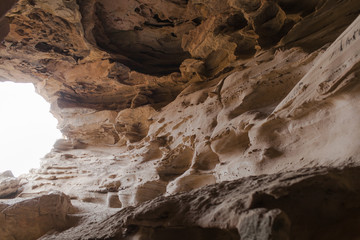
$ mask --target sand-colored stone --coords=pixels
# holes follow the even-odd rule
[[[20,193],[20,179],[14,177],[14,176],[11,171],[6,171],[1,173],[0,174],[0,198],[5,198],[14,197],[19,191]]]
[[[58,234],[41,238],[42,240],[59,239],[147,239],[151,240],[180,239],[187,239],[191,240],[206,239],[222,240],[249,239],[267,240],[274,239],[282,240],[315,239],[325,240],[346,239],[356,239],[359,234],[359,184],[358,179],[359,167],[339,170],[323,168],[313,169],[306,169],[269,175],[254,176],[208,186],[200,189],[167,197],[160,197],[134,207],[125,208],[116,212],[106,220],[100,218],[75,227]]]
[[[41,167],[22,177],[22,190],[18,191],[18,186],[0,183],[0,189],[9,189],[20,198],[38,197],[54,190],[64,192],[79,209],[77,225],[62,232],[48,232],[43,239],[205,239],[352,239],[358,237],[358,185],[355,180],[359,164],[359,109],[360,4],[358,0],[326,0],[320,1],[268,0],[203,0],[160,0],[73,1],[51,0],[20,0],[6,15],[9,27],[0,46],[0,81],[33,82],[38,93],[51,103],[51,109],[65,138],[57,141],[52,149],[41,161]],[[56,228],[52,224],[47,230]]]
[[[55,231],[53,230],[61,231],[71,226],[72,222],[68,214],[74,211],[73,207],[68,196],[59,192],[53,192],[38,197],[27,199],[17,199],[10,201],[2,200],[0,204],[0,238],[9,240],[22,239],[37,239],[49,231]]]

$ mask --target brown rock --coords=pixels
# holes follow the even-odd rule
[[[118,193],[108,193],[107,200],[107,206],[111,208],[120,208],[122,207],[122,203],[120,202],[119,197],[117,194]]]
[[[18,0],[5,0],[0,3],[0,41],[2,41],[3,40],[5,36],[7,36],[10,30],[8,21],[4,16],[13,6],[17,1]]]
[[[41,162],[41,167],[22,177],[23,190],[14,201],[22,197],[34,197],[47,206],[53,198],[45,195],[55,189],[69,195],[78,208],[81,221],[67,231],[66,209],[70,200],[61,203],[62,196],[54,197],[61,207],[56,217],[46,213],[44,219],[35,214],[36,203],[30,201],[31,221],[39,222],[39,227],[28,226],[19,208],[19,221],[25,224],[20,234],[27,232],[38,237],[51,229],[44,239],[279,239],[354,239],[359,235],[356,227],[359,223],[357,174],[359,163],[359,76],[360,2],[356,0],[297,1],[293,0],[189,0],[111,0],[72,1],[50,0],[19,0],[1,21],[2,26],[9,26],[0,45],[0,75],[3,80],[34,83],[38,93],[51,103],[51,109],[65,138],[57,141],[53,149]],[[18,179],[0,185],[2,195],[18,193]],[[12,221],[1,228],[6,237],[16,234]],[[1,211],[8,209],[8,203],[1,203]],[[11,2],[4,1],[8,10]]]
[[[72,210],[72,206],[68,197],[64,194],[55,192],[35,198],[22,200],[18,199],[15,203],[6,203],[6,207],[2,207],[0,215],[1,228],[0,229],[0,239],[37,239],[49,231],[54,230],[60,231],[70,227],[70,223],[68,215]]]
[[[100,239],[115,238],[120,239],[143,238],[151,240],[170,239],[219,239],[277,239],[281,240],[292,239],[339,239],[343,238],[356,239],[359,233],[357,217],[359,213],[359,184],[357,180],[360,171],[358,167],[339,170],[329,169],[304,169],[294,172],[288,172],[279,174],[255,176],[208,186],[201,189],[167,197],[160,197],[137,206],[122,209],[104,221],[98,222],[92,222],[72,228],[56,236],[49,236],[41,239]]]
[[[14,196],[15,194],[19,192],[20,186],[20,179],[14,177],[14,176],[11,171],[7,171],[0,173],[0,198],[9,198]]]

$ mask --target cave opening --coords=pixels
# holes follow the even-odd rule
[[[0,173],[9,170],[16,176],[26,173],[32,168],[38,168],[40,163],[40,159],[46,155],[51,150],[52,146],[56,140],[63,136],[56,127],[57,121],[49,111],[50,105],[41,96],[36,93],[33,85],[29,84],[6,82],[0,82],[0,147]]]

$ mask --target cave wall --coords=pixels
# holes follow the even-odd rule
[[[49,234],[45,239],[71,239],[71,234],[81,239],[165,239],[182,231],[195,239],[240,239],[331,239],[321,231],[310,230],[302,235],[297,233],[308,227],[288,206],[296,200],[283,199],[265,191],[261,185],[270,183],[272,189],[284,189],[280,182],[287,182],[289,199],[300,197],[294,189],[303,188],[306,196],[298,211],[311,211],[311,193],[320,188],[319,199],[330,198],[322,183],[330,180],[349,183],[346,187],[329,189],[345,199],[329,202],[332,210],[340,202],[351,201],[344,214],[333,213],[334,220],[326,224],[328,228],[354,210],[354,219],[359,208],[347,196],[357,199],[357,186],[348,173],[338,169],[351,168],[357,170],[359,155],[359,86],[358,82],[360,38],[359,0],[309,0],[301,2],[289,0],[229,0],[225,1],[143,0],[102,0],[19,0],[6,15],[9,31],[0,45],[0,80],[34,83],[38,93],[51,103],[51,111],[58,120],[58,127],[66,137],[57,141],[50,153],[43,158],[39,169],[35,169],[21,179],[21,190],[15,190],[17,198],[34,198],[55,190],[65,193],[83,216],[83,225],[71,220],[73,227],[58,236]],[[234,198],[247,203],[246,192],[233,194],[226,186],[227,182],[235,184],[237,180],[266,192],[261,204],[233,208],[234,212],[226,213]],[[188,207],[203,200],[193,200],[193,194],[209,199],[208,193],[215,192],[216,201],[225,201],[228,205],[206,201],[203,210],[193,210],[205,219],[197,219]],[[83,229],[93,229],[91,222],[108,221],[109,213],[115,213],[116,223],[104,236],[101,231],[91,230],[85,234]],[[183,207],[176,220],[154,214],[160,207],[172,211]],[[160,221],[157,225],[141,220],[146,211],[153,211],[151,217]],[[304,185],[290,179],[304,174],[311,176]],[[277,218],[283,224],[277,234],[264,225],[277,226]],[[255,180],[253,176],[270,176],[276,180],[268,182]],[[321,218],[313,223],[318,225],[327,215],[320,212]],[[355,228],[351,227],[350,236],[357,236]],[[90,215],[95,212],[100,215],[97,219]],[[263,227],[249,231],[256,224]],[[184,205],[174,204],[183,198]],[[76,214],[67,209],[65,214]],[[215,212],[221,216],[216,221]],[[338,178],[332,178],[332,170]],[[284,174],[290,176],[281,180]]]

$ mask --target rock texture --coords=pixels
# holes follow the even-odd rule
[[[0,174],[0,199],[3,198],[7,198],[11,197],[15,195],[19,192],[20,186],[20,180],[14,177],[14,176],[11,171],[6,171],[1,173]]]
[[[18,0],[5,0],[0,3],[0,40],[2,41],[7,34],[8,34],[10,30],[9,27],[9,23],[5,15],[12,7],[17,1]]]
[[[300,2],[293,0],[205,0],[140,0],[92,1],[74,0],[19,0],[5,17],[9,27],[0,46],[0,79],[18,82],[32,82],[38,91],[51,105],[51,111],[59,122],[58,126],[66,138],[57,141],[51,151],[42,161],[40,169],[34,170],[22,179],[24,184],[19,197],[34,197],[54,190],[64,192],[77,204],[79,221],[76,226],[61,233],[48,233],[43,239],[174,239],[184,233],[188,239],[353,239],[360,235],[355,226],[359,217],[356,203],[358,188],[354,176],[359,165],[359,76],[360,2],[356,0],[308,0]]]
[[[0,238],[9,240],[22,239],[37,239],[46,233],[51,230],[63,230],[70,226],[71,221],[67,215],[69,213],[73,210],[69,197],[62,193],[52,192],[52,193],[29,199],[18,199],[10,201],[0,201]]]
[[[359,194],[360,186],[358,181],[359,167],[341,170],[327,169],[307,169],[270,175],[255,176],[208,186],[201,189],[168,197],[160,197],[135,207],[127,208],[117,212],[104,221],[93,221],[58,234],[41,238],[42,240],[49,239],[147,239],[151,240],[176,239],[214,239],[218,240],[247,239],[280,239],[357,239],[360,233],[358,229],[360,208],[359,201]]]

